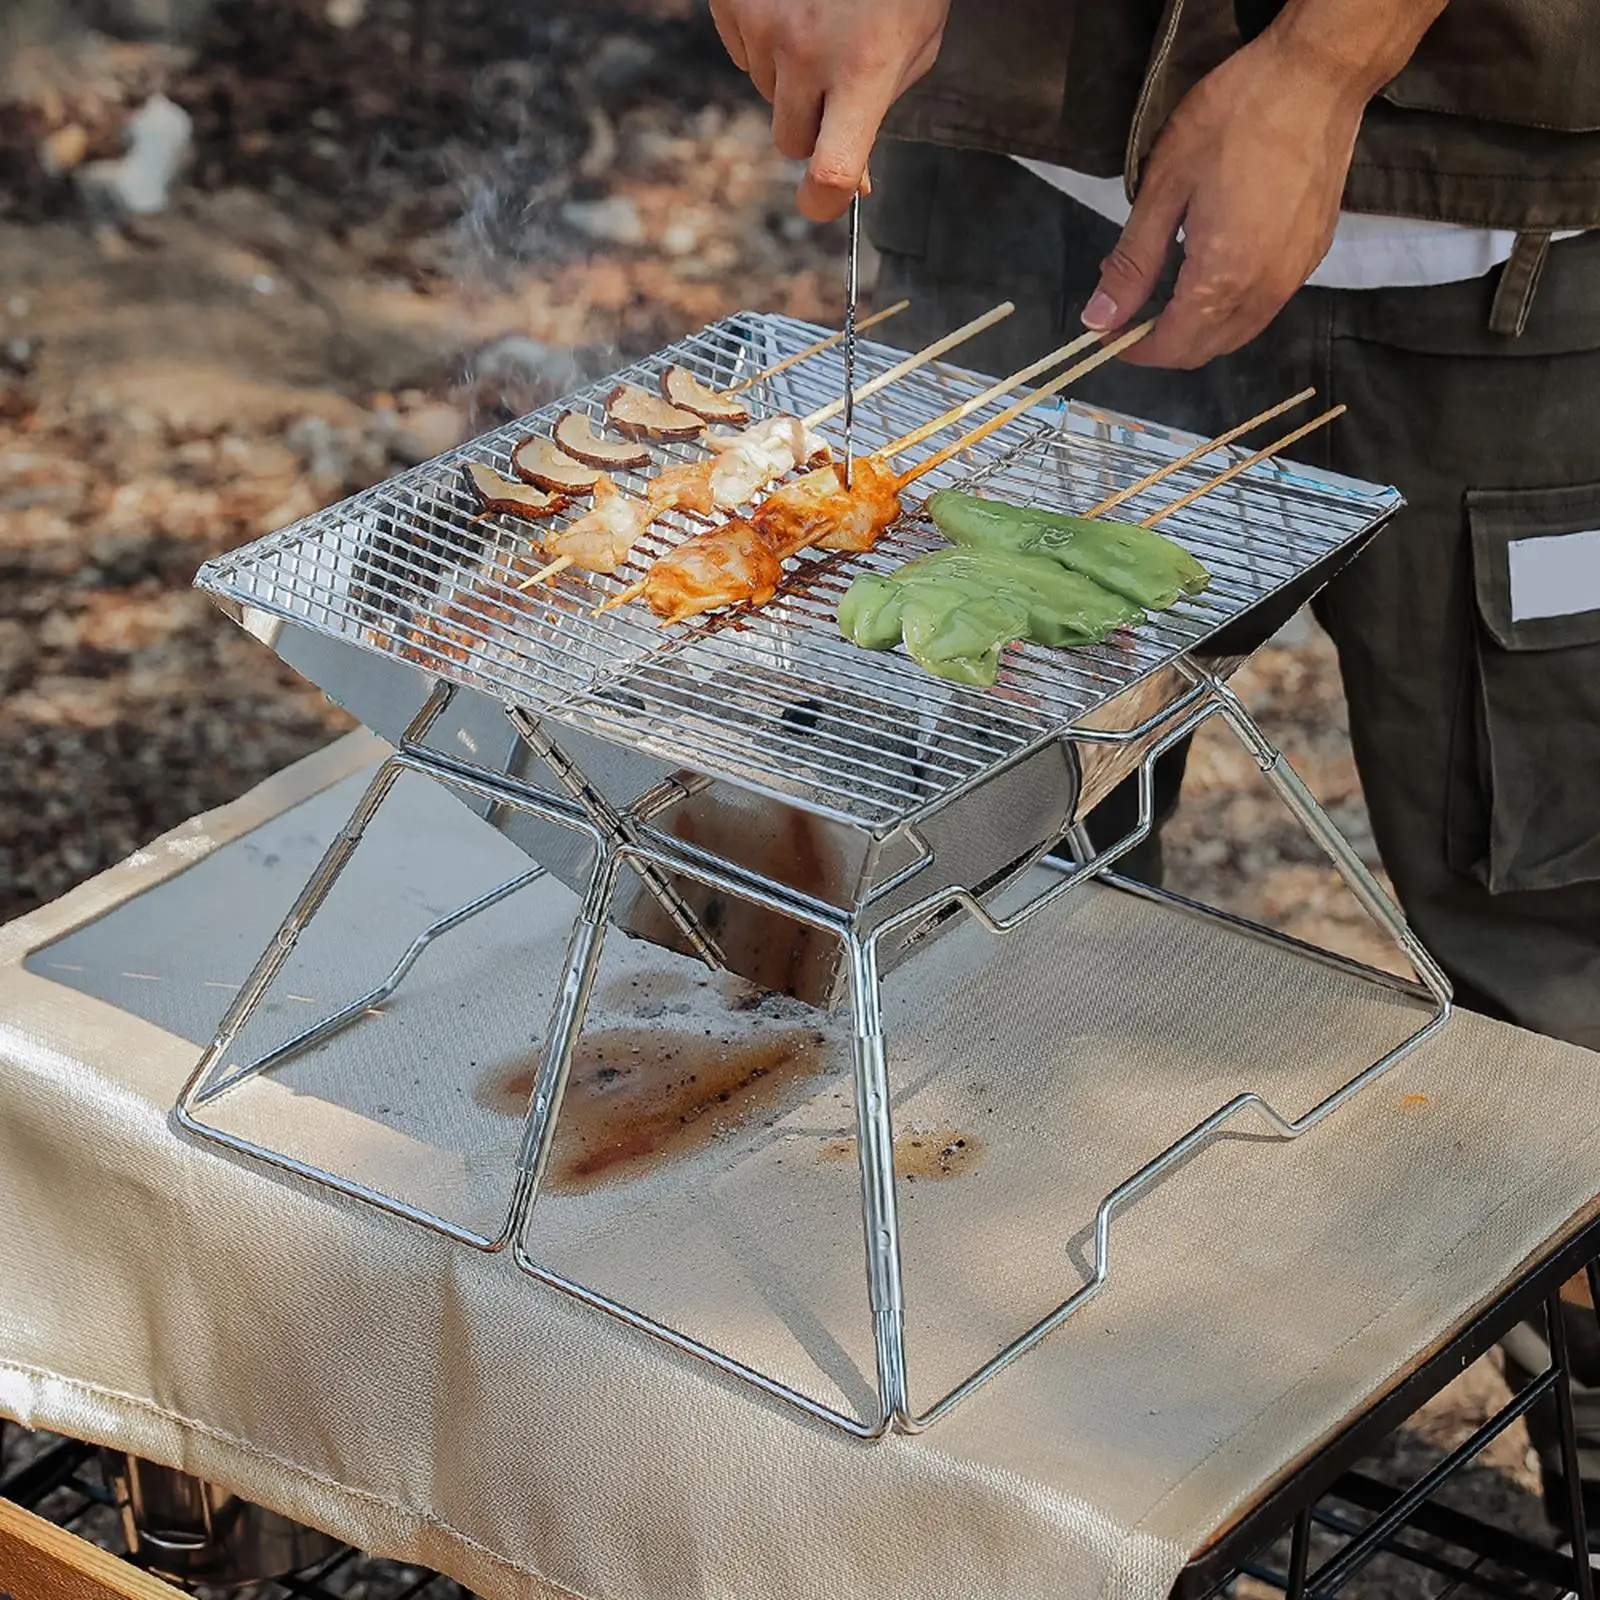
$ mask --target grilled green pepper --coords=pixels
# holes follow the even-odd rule
[[[838,614],[839,627],[845,637],[860,647],[876,650],[890,650],[902,641],[901,610],[908,591],[888,577],[863,575],[855,580],[841,601]]]
[[[1166,610],[1182,598],[1200,593],[1211,581],[1204,567],[1182,547],[1148,529],[1122,522],[1071,516],[944,490],[931,497],[927,509],[941,532],[955,544],[974,549],[1001,550],[1047,558],[1140,605],[1154,610]]]
[[[951,548],[917,558],[892,575],[893,583],[908,585],[947,579],[972,584],[989,593],[1014,599],[1028,608],[1029,638],[1042,645],[1058,648],[1096,643],[1118,628],[1145,621],[1145,613],[1137,606],[1080,574],[1043,557],[984,549]]]
[[[865,648],[890,649],[903,640],[912,659],[939,677],[984,687],[995,683],[1001,650],[1021,638],[1056,647],[1088,644],[1103,638],[1115,628],[1143,620],[1144,613],[1132,603],[1046,558],[999,551],[950,548],[920,557],[888,576],[864,575],[854,582],[840,603],[839,624],[844,635]]]
[[[952,681],[987,686],[996,680],[1000,651],[1009,643],[1029,636],[1028,606],[972,582],[925,574],[920,581],[901,581],[898,573],[891,577],[864,575],[855,581],[840,603],[839,624],[843,635],[865,648],[887,650],[904,641],[909,655],[929,672]]]
[[[959,683],[987,687],[996,682],[1000,654],[1006,645],[1028,637],[1029,620],[1027,607],[1013,598],[983,592],[976,586],[952,582],[925,582],[906,585],[901,614],[904,643],[911,658],[933,675]]]

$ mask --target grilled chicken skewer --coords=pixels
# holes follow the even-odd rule
[[[713,453],[709,458],[668,468],[652,481],[643,499],[628,499],[608,477],[596,482],[594,510],[565,527],[546,534],[540,543],[552,561],[517,586],[526,589],[550,580],[574,564],[605,575],[615,572],[651,525],[669,512],[680,511],[704,518],[747,505],[761,489],[786,477],[793,469],[827,455],[828,443],[814,430],[842,409],[842,399],[803,419],[772,417],[736,434],[708,434],[705,441]],[[855,390],[855,400],[860,402],[982,332],[1015,309],[1008,301],[930,345]],[[1061,358],[1063,351],[1009,382],[1007,389]]]
[[[708,458],[667,468],[649,483],[644,498],[627,497],[609,476],[602,475],[594,487],[594,509],[563,528],[549,531],[540,539],[543,550],[555,558],[518,586],[524,589],[546,582],[573,565],[609,575],[626,561],[633,547],[653,523],[674,510],[707,519],[718,511],[731,512],[750,501],[760,489],[802,465],[827,454],[827,442],[798,419],[777,416],[736,434],[709,434],[705,440],[713,454]]]
[[[1130,347],[1150,331],[1148,322],[1119,337],[908,472],[897,472],[890,464],[894,456],[931,436],[937,429],[972,413],[1083,344],[1083,339],[977,396],[856,464],[853,485],[847,490],[837,466],[825,466],[774,492],[749,518],[737,519],[692,537],[655,563],[646,577],[608,601],[600,610],[610,610],[642,595],[656,614],[669,623],[738,603],[763,605],[775,595],[785,561],[807,547],[831,550],[869,551],[902,511],[900,495],[910,484]]]

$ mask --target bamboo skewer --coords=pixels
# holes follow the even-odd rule
[[[1253,467],[1273,458],[1296,443],[1344,414],[1349,408],[1342,403],[1237,462],[1145,519],[1141,525],[1150,528],[1236,478]],[[1313,391],[1306,391],[1242,424],[1179,461],[1170,464],[1141,482],[1140,487],[1148,487],[1196,459],[1301,402]],[[647,577],[631,585],[595,609],[592,615],[598,615],[626,604],[644,593],[648,586]],[[1101,514],[1098,509],[1086,515],[1093,516]],[[965,447],[959,442],[955,450]],[[997,422],[984,428],[1001,425]]]
[[[1143,526],[1150,528],[1232,480],[1251,468],[1273,457],[1345,413],[1349,407],[1342,404],[1330,409],[1314,419],[1234,464],[1210,480],[1187,493],[1144,520]]]
[[[946,353],[980,334],[1012,314],[1015,309],[1014,303],[1005,302],[986,313],[915,353],[855,390],[852,401],[857,404]],[[804,424],[808,429],[817,427],[845,411],[845,401],[843,396],[805,418]]]
[[[1264,411],[1195,448],[1180,458],[1157,469],[1134,483],[1103,500],[1082,515],[1088,518],[1100,518],[1162,481],[1208,455],[1232,443],[1247,433],[1314,397],[1316,393],[1315,387],[1308,387],[1296,395]]]
[[[648,574],[643,578],[639,579],[591,610],[590,616],[598,616],[627,604],[645,593],[649,586]]]
[[[1101,366],[1148,335],[1155,323],[1148,321],[1123,334],[1083,361],[1078,363],[1059,376],[901,475],[896,486],[902,489],[922,478],[1067,387],[1081,377]]]
[[[882,462],[917,446],[945,428],[959,422],[1043,372],[1098,342],[1101,335],[1091,332],[1077,338],[1027,367],[1002,380],[938,417],[905,434],[873,453],[873,459]]]
[[[1014,311],[1014,303],[1005,302],[910,356],[854,391],[853,402],[861,402],[998,323]],[[516,587],[522,592],[549,581],[577,563],[569,557],[558,557]],[[1015,377],[968,406],[974,409],[1065,356],[1069,347]],[[802,425],[809,430],[839,414],[845,407],[841,398],[804,419]],[[757,382],[844,337],[842,333],[820,343],[748,381]],[[858,325],[857,332],[891,316],[910,302],[903,302]],[[943,426],[971,412],[958,407],[937,425]],[[896,447],[909,448],[902,440]]]
[[[791,355],[772,366],[722,391],[729,395],[741,393],[842,342],[846,335],[841,331],[825,338]],[[909,299],[903,300],[859,322],[856,328],[858,334],[888,320],[908,308],[911,303]]]
[[[550,581],[575,564],[574,558],[564,555],[556,558],[537,571],[532,576],[514,585],[520,591],[526,591],[536,586]]]
[[[1140,325],[1107,344],[1089,358],[1074,365],[1049,384],[1041,387],[900,477],[896,486],[900,490],[1002,427],[1147,336],[1153,326],[1153,321]],[[1060,359],[1074,346],[1081,348],[1100,339],[1098,334],[1083,335],[1069,346],[994,387],[1001,394]],[[596,607],[590,615],[599,615],[620,607],[643,594],[648,587],[648,574]],[[977,321],[986,325],[1010,313],[1009,303]],[[909,446],[898,440],[876,455],[883,458]],[[964,410],[959,407],[942,419],[936,419],[935,432]],[[956,340],[972,336],[973,323],[947,338]],[[980,406],[996,396],[993,392],[965,404]],[[932,359],[932,346],[912,361]],[[876,382],[892,381],[897,369]]]

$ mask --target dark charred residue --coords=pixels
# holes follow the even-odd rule
[[[671,1029],[608,1029],[581,1038],[576,1049],[546,1191],[573,1194],[628,1181],[662,1163],[700,1151],[760,1117],[777,1112],[798,1084],[828,1070],[827,1036],[811,1029],[772,1029],[732,1039]],[[539,1065],[536,1057],[500,1067],[484,1080],[476,1096],[480,1104],[507,1116],[523,1117]]]
[[[953,1129],[907,1129],[897,1134],[895,1140],[895,1168],[897,1177],[906,1182],[942,1181],[963,1176],[980,1162],[985,1152],[983,1141],[973,1134]],[[822,1149],[822,1160],[836,1164],[853,1164],[857,1161],[858,1141],[852,1136],[827,1142]]]

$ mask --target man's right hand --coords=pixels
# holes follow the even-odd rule
[[[729,54],[773,106],[773,141],[785,156],[810,163],[799,193],[799,210],[816,222],[841,216],[866,181],[869,156],[883,120],[893,102],[932,67],[937,56],[951,0],[711,0],[712,14]]]

